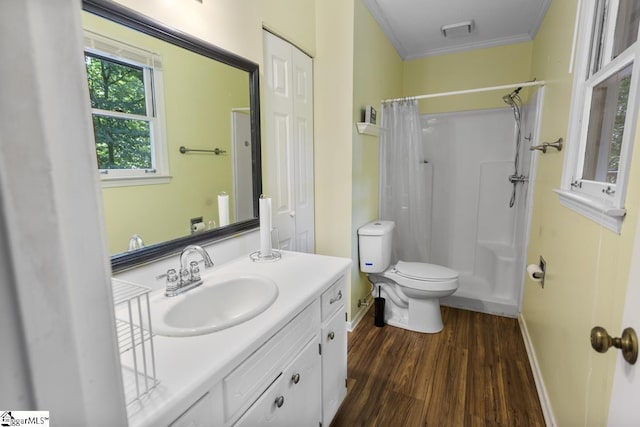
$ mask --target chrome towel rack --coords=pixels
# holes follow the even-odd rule
[[[531,152],[532,151],[537,150],[542,151],[542,153],[546,153],[548,147],[554,148],[559,151],[561,151],[563,146],[563,138],[559,138],[557,141],[551,142],[544,142],[543,144],[530,147]]]
[[[190,152],[195,152],[212,153],[216,155],[219,155],[226,154],[227,151],[219,148],[216,148],[212,150],[206,149],[196,149],[188,148],[184,146],[180,146],[179,149],[180,153],[184,154]]]

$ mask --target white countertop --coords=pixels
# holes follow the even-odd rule
[[[247,274],[253,274],[268,277],[278,285],[279,295],[270,307],[254,318],[233,327],[205,335],[189,337],[173,337],[155,336],[154,341],[157,378],[161,382],[151,393],[129,407],[129,424],[135,427],[168,425],[247,357],[256,350],[306,306],[321,295],[323,291],[343,274],[352,264],[351,259],[282,251],[282,257],[279,261],[262,263],[252,262],[247,255],[225,264],[202,271],[203,280],[213,276],[223,278]]]

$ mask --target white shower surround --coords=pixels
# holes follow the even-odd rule
[[[460,285],[455,294],[441,300],[441,304],[482,312],[516,317],[520,311],[532,198],[532,181],[518,185],[516,202],[514,208],[509,208],[512,186],[507,178],[514,173],[513,166],[515,151],[515,122],[511,108],[423,115],[421,118],[426,159],[429,160],[427,193],[431,194],[431,211],[425,220],[431,223],[428,262],[447,266],[460,272]],[[542,94],[541,89],[522,110],[522,137],[519,173],[533,178],[535,157],[527,148],[538,141],[537,110]],[[525,140],[530,134],[533,140]]]

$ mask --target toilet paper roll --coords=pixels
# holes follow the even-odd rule
[[[541,282],[544,275],[543,271],[542,270],[538,264],[529,264],[527,267],[527,272],[530,279],[535,282]],[[534,273],[536,276],[538,277],[534,277]]]
[[[219,220],[220,226],[224,226],[229,225],[229,196],[225,192],[218,194],[218,206]]]
[[[196,223],[192,224],[191,229],[193,234],[194,233],[199,232],[205,230],[205,226],[204,222],[198,222],[200,223]]]

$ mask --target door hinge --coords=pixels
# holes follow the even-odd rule
[[[348,383],[348,379],[346,377],[345,379],[345,388],[348,388],[348,384],[346,383]]]
[[[322,355],[322,344],[318,344],[319,354]]]
[[[345,312],[345,322],[347,322],[348,321],[347,316],[347,312]]]

